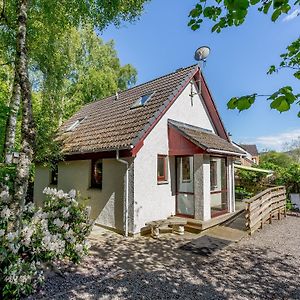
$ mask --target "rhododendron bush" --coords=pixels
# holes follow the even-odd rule
[[[54,262],[60,259],[68,259],[77,264],[83,256],[88,252],[89,245],[86,239],[91,230],[92,224],[89,218],[89,209],[77,199],[74,189],[68,193],[54,189],[46,188],[44,192],[46,199],[43,204],[43,207],[38,208],[33,203],[27,204],[24,208],[20,209],[13,208],[8,190],[1,191],[0,197],[0,298],[10,299],[19,297],[33,292],[39,284],[43,282],[43,267],[45,263]]]

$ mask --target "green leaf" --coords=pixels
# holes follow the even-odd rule
[[[220,27],[218,23],[214,25],[211,30],[213,32],[217,30],[219,27],[220,29]]]
[[[249,6],[249,1],[247,0],[236,0],[236,4],[238,9],[242,10],[246,10]]]
[[[250,4],[253,5],[255,5],[259,2],[261,1],[259,0],[250,0]]]
[[[195,8],[192,10],[190,12],[189,16],[193,18],[195,18],[201,15],[202,11],[202,5],[200,9],[199,8]]]
[[[198,24],[193,24],[191,27],[192,30],[194,31],[200,28],[200,25]]]
[[[274,23],[276,21],[281,14],[281,10],[280,9],[276,9],[273,13],[271,17],[271,19]]]
[[[300,80],[300,71],[296,71],[298,72],[294,73],[294,76],[298,79]]]
[[[203,12],[203,15],[206,17],[210,18],[212,16],[213,12],[212,8],[210,7],[206,7]]]
[[[235,97],[234,97],[230,99],[227,104],[227,108],[230,109],[235,109],[236,107],[237,98]]]
[[[242,111],[250,108],[253,103],[254,103],[255,97],[251,96],[242,96],[244,97],[240,97],[237,101],[236,104],[236,108],[240,111]]]
[[[274,100],[270,105],[271,108],[274,109],[278,110],[278,111],[282,112],[286,111],[290,109],[290,104],[289,104],[284,96],[280,96]]]
[[[263,11],[266,15],[267,14],[272,3],[271,1],[269,2],[263,6]]]
[[[196,22],[196,20],[195,19],[191,19],[188,23],[188,26],[190,26]]]
[[[286,1],[287,0],[273,0],[273,5],[274,9],[280,8]]]

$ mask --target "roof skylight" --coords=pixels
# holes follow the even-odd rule
[[[145,105],[151,98],[155,92],[149,92],[145,94],[140,97],[131,107],[131,108],[135,108],[143,106],[145,106]]]
[[[80,124],[85,118],[80,118],[78,119],[66,129],[66,132],[74,131]]]

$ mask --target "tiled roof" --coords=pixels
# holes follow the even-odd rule
[[[238,145],[253,156],[258,156],[259,154],[257,148],[255,144],[240,144]]]
[[[169,125],[174,127],[182,133],[186,138],[199,147],[208,152],[218,152],[222,153],[222,151],[230,152],[243,155],[244,153],[234,146],[231,143],[217,135],[211,131],[198,127],[187,124],[172,120],[169,120]]]
[[[175,72],[129,89],[118,94],[118,99],[114,96],[88,104],[82,108],[71,118],[63,124],[59,131],[58,139],[63,141],[63,153],[68,154],[83,153],[104,151],[116,149],[128,149],[137,142],[142,135],[152,124],[161,112],[198,70],[198,66],[194,65],[189,67],[181,69]],[[150,92],[155,92],[145,106],[131,109],[132,105],[142,96]],[[74,129],[69,131],[68,130],[78,119],[82,122]]]

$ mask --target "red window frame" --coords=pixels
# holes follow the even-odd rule
[[[163,182],[167,182],[168,181],[168,177],[167,160],[167,155],[163,155],[159,154],[157,157],[157,182],[159,183]],[[158,168],[159,160],[162,159],[163,159],[163,166],[164,172],[163,176],[159,176],[158,173]]]

